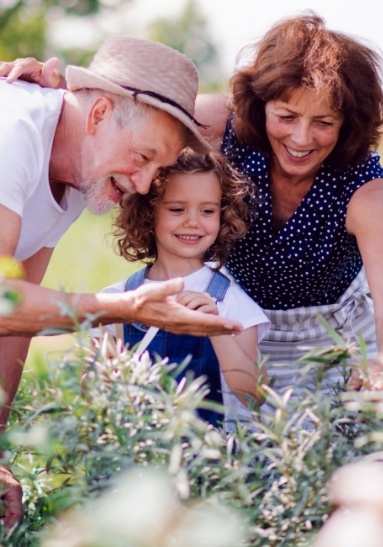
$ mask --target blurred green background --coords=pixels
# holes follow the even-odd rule
[[[223,68],[222,58],[205,14],[195,0],[179,0],[174,14],[170,17],[147,18],[142,16],[139,23],[135,20],[134,9],[141,0],[0,0],[0,60],[8,60],[30,56],[43,60],[55,55],[62,61],[61,68],[68,64],[88,65],[95,51],[107,36],[118,33],[126,33],[164,43],[171,46],[185,54],[196,64],[200,77],[200,91],[214,91],[226,86],[228,75]]]

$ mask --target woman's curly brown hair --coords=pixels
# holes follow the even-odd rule
[[[153,182],[147,195],[135,194],[127,197],[122,200],[119,211],[114,223],[115,229],[117,253],[130,261],[136,261],[141,260],[147,263],[153,263],[157,257],[157,248],[154,233],[156,206],[164,195],[167,181],[174,175],[200,173],[214,173],[219,180],[222,192],[219,233],[215,241],[204,254],[203,260],[215,262],[217,269],[224,264],[230,251],[233,247],[236,241],[244,236],[255,213],[255,195],[254,184],[231,166],[225,157],[217,153],[212,153],[205,155],[198,154],[190,149],[185,149],[175,164],[162,170]]]
[[[288,100],[292,91],[303,86],[330,94],[334,110],[342,112],[344,118],[337,144],[327,160],[333,167],[345,167],[365,159],[370,149],[375,149],[379,142],[383,117],[382,56],[378,48],[365,44],[351,36],[327,29],[324,20],[311,11],[303,15],[284,20],[272,27],[258,43],[245,47],[242,51],[246,61],[239,66],[231,80],[234,108],[236,115],[235,128],[240,139],[268,156],[272,150],[266,133],[265,120],[265,102],[279,99]]]

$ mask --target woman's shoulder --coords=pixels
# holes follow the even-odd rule
[[[224,133],[227,120],[231,107],[231,100],[228,95],[216,93],[217,94],[201,94],[197,96],[195,115],[197,121],[208,127],[204,128],[201,128],[201,131],[211,144],[215,150],[219,150],[222,139]]]
[[[338,173],[345,180],[356,180],[362,178],[368,181],[381,176],[383,172],[383,168],[380,161],[380,155],[376,152],[370,152],[367,157],[363,160],[355,164],[348,166],[341,171],[329,169],[335,177]]]

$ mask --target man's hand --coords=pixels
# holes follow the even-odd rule
[[[6,530],[12,529],[22,519],[23,515],[22,492],[21,486],[9,469],[1,465],[0,466],[0,493],[2,504],[0,518],[4,525]]]
[[[55,57],[51,58],[44,63],[38,61],[34,58],[29,57],[25,58],[20,58],[10,62],[0,62],[0,76],[6,77],[7,82],[11,83],[18,79],[39,84],[42,87],[50,87],[54,88],[65,87],[65,82],[58,69],[59,59]]]
[[[206,313],[189,309],[182,301],[185,294],[198,294],[187,291],[178,296],[183,287],[183,281],[181,277],[163,282],[143,285],[134,291],[124,293],[126,298],[133,299],[130,309],[131,316],[127,322],[139,322],[178,334],[190,334],[198,336],[213,336],[225,334],[236,334],[242,331],[242,324],[218,316],[211,313]],[[216,306],[209,295],[209,305]],[[203,296],[207,298],[203,293],[197,293]],[[177,302],[178,297],[182,303]]]

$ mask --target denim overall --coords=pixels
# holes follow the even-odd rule
[[[210,391],[208,395],[209,400],[223,404],[219,364],[211,343],[208,337],[200,337],[189,335],[178,335],[161,330],[160,329],[147,348],[152,360],[156,361],[154,353],[162,357],[168,357],[170,363],[180,363],[190,354],[192,359],[176,379],[178,383],[190,370],[195,378],[205,374]],[[230,280],[218,271],[213,273],[212,279],[204,292],[208,292],[216,301],[222,301],[230,284]],[[139,323],[133,324],[124,324],[124,343],[131,347],[140,342],[148,329],[148,327]],[[125,291],[133,290],[142,285],[150,268],[146,267],[131,275],[126,282]],[[216,426],[222,422],[223,418],[222,414],[213,410],[201,409],[198,412],[201,418]]]

